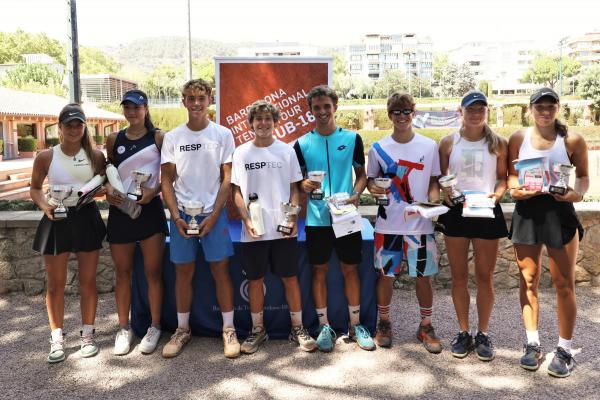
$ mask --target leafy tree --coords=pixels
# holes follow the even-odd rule
[[[386,98],[393,93],[397,91],[402,91],[406,92],[408,87],[408,83],[404,77],[404,73],[402,71],[394,70],[390,70],[385,73],[383,77],[376,82],[374,88],[374,92],[373,94],[375,98]]]
[[[460,65],[453,63],[449,63],[440,70],[440,79],[438,83],[441,93],[445,97],[458,97],[462,96],[467,92],[475,88],[476,84],[473,73],[472,72],[467,64]]]
[[[442,76],[441,74],[443,69],[447,67],[449,63],[448,56],[447,54],[435,54],[433,57],[433,80],[434,82],[438,82],[440,81]]]
[[[544,53],[538,53],[534,59],[530,67],[525,73],[522,79],[525,82],[531,82],[537,84],[541,84],[553,88],[559,79],[560,67],[560,57],[554,56]],[[579,73],[581,66],[579,62],[569,57],[562,57],[562,68],[563,78],[571,77]]]
[[[49,55],[57,62],[62,64],[66,64],[66,58],[64,46],[59,41],[50,38],[43,33],[29,33],[19,29],[12,33],[8,33],[0,32],[0,63],[19,63],[23,62],[22,54],[32,54],[41,53]]]
[[[582,73],[579,78],[578,91],[579,95],[584,99],[592,100],[594,108],[597,110],[600,109],[600,65],[595,65],[585,69]]]
[[[492,87],[491,82],[490,82],[486,80],[481,80],[479,83],[479,90],[487,96],[485,97],[490,97],[492,94]]]
[[[214,88],[215,84],[215,63],[212,59],[207,57],[200,60],[193,61],[192,66],[192,73],[194,79],[199,78],[204,80],[211,84]]]
[[[19,64],[16,68],[6,72],[1,82],[3,86],[15,89],[40,93],[45,93],[62,95],[66,92],[62,84],[64,76],[48,65],[36,63],[37,64]]]
[[[169,98],[179,97],[183,85],[185,80],[184,76],[183,69],[169,64],[162,64],[154,69],[141,84],[142,89],[146,92],[149,97],[166,99]]]
[[[116,74],[120,67],[116,61],[111,57],[107,55],[102,51],[98,49],[89,47],[80,47],[79,51],[80,59],[80,70],[82,74]]]
[[[336,75],[343,75],[347,73],[347,65],[346,61],[343,56],[337,53],[333,54],[333,71],[334,79]]]
[[[357,77],[352,77],[351,81],[352,83],[352,88],[349,92],[349,96],[357,98],[370,98],[374,97],[375,84],[372,79],[364,76],[359,76]]]
[[[351,90],[353,86],[352,80],[352,76],[346,73],[342,74],[334,74],[333,79],[334,83],[334,87],[339,96],[343,98],[348,97],[348,94]]]

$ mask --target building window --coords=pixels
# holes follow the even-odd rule
[[[361,55],[352,55],[350,58],[351,61],[361,61],[362,57]]]
[[[362,68],[361,64],[351,64],[350,69],[353,70],[361,70]]]
[[[371,71],[375,70],[379,70],[380,66],[378,63],[370,63],[368,67]]]
[[[368,54],[367,57],[368,60],[371,61],[378,61],[379,59],[379,55],[377,54]]]

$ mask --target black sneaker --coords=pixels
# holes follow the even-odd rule
[[[542,358],[542,351],[540,345],[530,344],[526,344],[524,347],[524,354],[520,360],[520,366],[525,369],[533,371],[537,370],[539,368]]]
[[[567,377],[571,374],[571,370],[575,367],[575,361],[571,354],[569,353],[561,347],[557,347],[553,358],[551,362],[548,366],[548,374],[554,377],[562,378]]]
[[[484,334],[480,331],[478,331],[475,337],[475,352],[479,360],[484,361],[489,361],[493,360],[495,355],[493,345],[489,336]]]
[[[451,344],[451,352],[453,356],[457,358],[461,358],[461,359],[466,357],[473,346],[473,339],[471,334],[466,331],[462,331],[457,334],[453,340]]]

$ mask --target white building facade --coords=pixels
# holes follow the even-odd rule
[[[566,42],[567,49],[566,50],[568,55],[581,63],[582,68],[595,64],[600,64],[600,32],[591,32],[582,36],[569,38]]]

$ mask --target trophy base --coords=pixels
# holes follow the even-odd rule
[[[567,188],[565,187],[559,186],[555,186],[551,185],[548,190],[550,194],[565,195],[567,191]]]
[[[389,206],[389,200],[386,196],[386,198],[377,198],[376,201],[376,205],[381,206]]]
[[[324,198],[324,193],[317,193],[311,192],[309,197],[313,200],[323,200]]]
[[[140,195],[132,193],[127,193],[127,197],[132,200],[137,201],[139,201],[142,197],[142,195]]]
[[[191,236],[194,235],[199,235],[199,229],[186,229],[186,234]]]
[[[293,228],[287,226],[279,225],[277,227],[277,232],[279,232],[285,235],[289,235],[292,233],[293,229]]]
[[[67,217],[67,211],[54,211],[53,213],[53,217],[55,220],[64,219]]]

